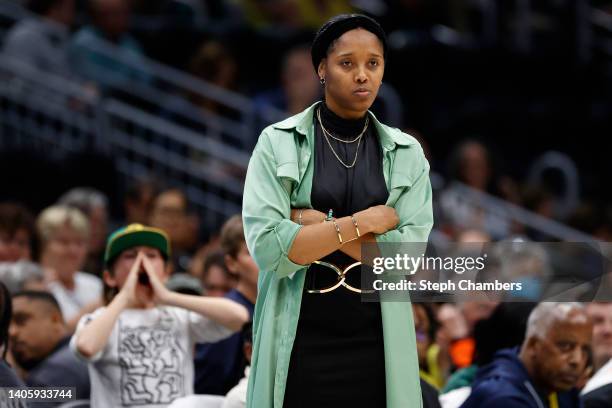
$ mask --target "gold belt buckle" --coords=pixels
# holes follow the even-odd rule
[[[343,286],[349,290],[356,293],[373,293],[375,290],[363,290],[359,288],[356,288],[346,283],[346,274],[352,269],[361,265],[361,262],[356,262],[348,266],[343,270],[332,264],[327,262],[321,261],[314,261],[313,264],[318,264],[329,268],[335,271],[338,276],[338,282],[328,288],[322,289],[308,289],[307,292],[313,294],[319,294],[328,293],[333,291],[337,289],[338,287]]]

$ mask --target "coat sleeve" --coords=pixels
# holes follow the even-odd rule
[[[244,190],[242,215],[247,246],[261,272],[273,271],[280,277],[288,276],[305,267],[291,261],[288,257],[288,253],[301,226],[290,220],[291,203],[289,193],[281,180],[277,175],[277,167],[287,163],[276,164],[269,136],[265,129],[254,150],[248,166]]]
[[[401,188],[402,190],[394,206],[400,220],[398,225],[395,229],[376,236],[377,243],[426,243],[433,225],[432,193],[429,175],[429,164],[423,153],[422,149],[419,147],[415,155],[416,157],[411,160],[414,164],[409,172],[415,176],[409,177],[405,177],[411,181],[404,183],[400,181],[395,188]],[[404,162],[404,158],[396,157],[396,161]],[[393,178],[398,176],[393,174],[391,176],[393,185]]]

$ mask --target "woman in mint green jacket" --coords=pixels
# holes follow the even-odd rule
[[[324,88],[324,99],[299,114],[268,127],[262,132],[249,163],[243,199],[243,217],[247,245],[260,269],[259,290],[254,317],[254,341],[247,402],[249,408],[352,407],[418,408],[422,407],[412,309],[409,301],[384,301],[374,303],[361,301],[358,283],[349,283],[348,271],[344,283],[330,286],[330,282],[339,282],[334,272],[319,261],[334,265],[341,270],[361,258],[361,243],[387,243],[426,242],[433,223],[428,163],[418,142],[410,136],[380,123],[369,110],[381,84],[385,66],[386,38],[378,23],[364,15],[342,15],[332,19],[319,30],[312,46],[313,64]]]

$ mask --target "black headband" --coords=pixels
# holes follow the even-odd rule
[[[324,24],[318,31],[313,41],[311,51],[312,62],[316,72],[322,59],[326,57],[329,48],[332,43],[346,32],[356,28],[362,28],[376,35],[380,40],[383,46],[384,57],[386,56],[387,46],[386,36],[384,31],[380,25],[373,19],[367,16],[359,14],[343,14],[334,17]]]

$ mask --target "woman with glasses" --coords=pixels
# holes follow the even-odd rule
[[[247,244],[260,269],[259,292],[254,315],[254,346],[247,405],[252,408],[349,407],[379,407],[400,408],[421,407],[417,350],[410,302],[362,302],[360,277],[361,245],[367,243],[426,242],[433,222],[428,163],[418,142],[412,137],[379,122],[369,110],[381,85],[385,67],[386,41],[384,32],[377,22],[363,15],[341,15],[331,19],[318,32],[311,47],[312,61],[324,91],[324,99],[299,114],[264,129],[253,152],[246,179],[243,202],[243,215]]]

